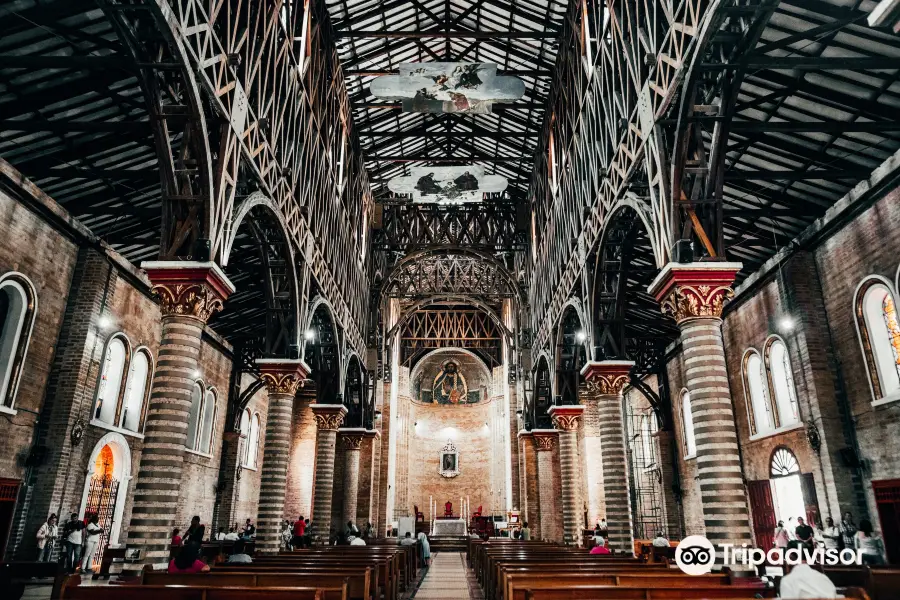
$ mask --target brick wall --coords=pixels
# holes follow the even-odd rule
[[[486,515],[490,507],[492,484],[492,464],[494,460],[490,425],[492,403],[474,405],[448,406],[414,404],[410,412],[410,424],[412,429],[409,445],[409,466],[410,510],[414,503],[429,517],[427,509],[430,496],[438,503],[438,515],[443,514],[444,503],[449,500],[453,503],[454,513],[459,514],[459,498],[468,496],[473,510],[482,504]],[[459,450],[459,476],[447,479],[441,475],[439,461],[441,450],[447,443],[450,439]]]
[[[820,245],[815,252],[816,264],[824,299],[824,311],[827,318],[836,359],[854,422],[860,450],[870,469],[869,480],[900,479],[900,463],[896,459],[900,444],[897,433],[900,422],[900,401],[873,407],[873,399],[855,322],[854,294],[857,286],[867,275],[881,275],[896,285],[900,253],[900,189],[895,189],[859,215]],[[871,486],[867,480],[864,487],[869,512],[877,528],[878,522]]]
[[[293,520],[301,515],[311,520],[313,487],[315,468],[316,424],[310,405],[315,402],[315,390],[311,388],[301,388],[295,401],[293,414],[291,455],[288,469],[285,511]]]

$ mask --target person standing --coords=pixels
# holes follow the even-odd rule
[[[844,548],[851,549],[855,549],[855,536],[857,532],[857,528],[853,520],[851,511],[846,511],[839,526],[841,534]]]
[[[783,551],[789,546],[790,538],[786,528],[785,528],[783,520],[779,520],[776,528],[774,532],[774,547],[780,549]]]
[[[855,535],[855,547],[861,551],[863,564],[870,566],[878,566],[884,564],[883,555],[883,542],[879,536],[873,532],[873,527],[871,523],[868,519],[862,519],[859,524],[859,528]]]
[[[73,574],[78,567],[81,557],[83,522],[78,519],[77,513],[72,513],[69,520],[65,525],[63,533],[64,563],[64,569]]]
[[[595,530],[595,535],[598,535],[606,539],[608,538],[608,524],[605,518],[601,518],[600,522]]]
[[[99,516],[95,514],[91,516],[84,532],[84,548],[81,567],[83,573],[93,573],[92,568],[92,564],[93,556],[99,545],[103,530],[99,525]]]
[[[430,544],[426,535],[424,532],[419,532],[417,537],[420,544],[422,548],[422,555],[425,567],[428,567],[430,564],[431,555],[430,550]]]
[[[295,548],[303,548],[305,544],[305,537],[306,523],[302,514],[294,524],[293,529],[293,538],[290,544]]]
[[[832,549],[839,550],[841,542],[841,533],[839,528],[835,526],[832,518],[828,517],[826,520],[826,525],[822,532],[823,543],[826,550]]]
[[[189,527],[184,536],[184,544],[186,545],[192,543],[199,546],[202,545],[205,534],[205,526],[200,521],[200,517],[195,515],[192,519]]]
[[[40,528],[36,535],[38,550],[38,561],[43,562],[49,562],[55,549],[59,530],[56,514],[51,514],[45,523]]]
[[[814,548],[814,532],[812,527],[805,523],[804,519],[802,517],[798,517],[797,522],[798,524],[795,529],[795,533],[798,544],[806,548],[811,552]]]

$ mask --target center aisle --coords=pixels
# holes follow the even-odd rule
[[[420,586],[412,597],[417,600],[425,600],[452,599],[456,600],[478,598],[482,597],[480,593],[476,596],[470,594],[468,574],[463,553],[453,552],[437,552],[432,555],[431,565]]]

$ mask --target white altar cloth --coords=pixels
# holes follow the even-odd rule
[[[433,535],[441,535],[466,536],[466,523],[461,519],[438,519],[434,521],[434,528]]]

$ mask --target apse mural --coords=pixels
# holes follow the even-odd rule
[[[428,373],[421,374],[421,379],[415,383],[418,388],[420,401],[427,403],[433,403],[446,405],[465,404],[474,404],[481,401],[482,394],[481,390],[469,391],[468,385],[465,375],[461,370],[456,360],[451,359],[442,363],[436,373],[431,380]],[[430,382],[431,389],[427,389]]]
[[[414,202],[433,202],[441,204],[449,204],[481,201],[483,193],[499,193],[507,188],[507,179],[499,175],[485,175],[483,167],[475,165],[468,166],[416,167],[411,168],[409,176],[395,177],[389,181],[388,188],[395,193],[411,195]]]
[[[492,102],[514,102],[525,94],[525,85],[523,81],[515,77],[497,75],[497,65],[488,63],[434,63],[400,64],[399,75],[389,75],[376,78],[369,87],[374,96],[392,100],[401,99],[403,112],[436,113],[473,113],[482,114],[491,113]]]

